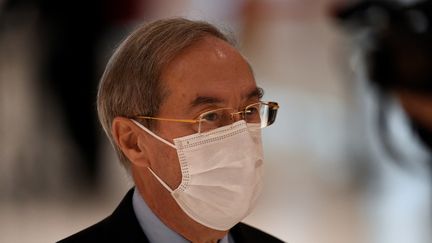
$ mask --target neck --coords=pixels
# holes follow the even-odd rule
[[[198,223],[185,214],[175,201],[170,194],[146,168],[132,168],[132,174],[136,187],[141,196],[152,211],[164,224],[188,240],[195,243],[211,243],[216,242],[224,237],[227,233],[227,231],[221,231],[209,228]],[[140,170],[138,173],[137,169]]]

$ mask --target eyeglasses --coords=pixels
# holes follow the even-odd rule
[[[274,123],[279,105],[275,102],[258,102],[246,106],[243,110],[239,111],[232,108],[222,108],[208,111],[201,114],[195,119],[178,119],[166,118],[143,116],[138,115],[138,116],[133,117],[139,119],[145,119],[165,121],[189,123],[194,124],[196,130],[200,133],[208,132],[217,128],[231,124],[236,121],[240,120],[244,120],[248,123],[260,124],[261,129]]]

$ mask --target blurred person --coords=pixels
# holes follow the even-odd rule
[[[23,12],[22,16],[30,15],[30,13],[36,13],[36,19],[39,36],[35,41],[42,54],[37,63],[39,69],[37,81],[43,92],[52,95],[55,103],[59,106],[61,116],[66,117],[61,121],[65,124],[67,138],[70,138],[77,155],[70,166],[68,171],[75,182],[82,182],[82,186],[89,188],[97,185],[100,170],[99,165],[100,132],[96,120],[95,98],[97,90],[97,78],[102,71],[99,66],[102,48],[101,49],[102,39],[111,28],[121,25],[128,26],[132,20],[142,17],[144,10],[147,1],[132,0],[122,1],[113,0],[107,1],[74,1],[65,3],[51,0],[6,0],[4,12]]]
[[[432,175],[432,48],[432,1],[408,1],[404,3],[393,1],[361,1],[337,11],[338,18],[356,36],[357,48],[363,57],[361,65],[355,71],[369,83],[376,104],[372,110],[376,111],[375,130],[379,142],[371,151],[380,151],[372,166],[374,170],[369,180],[369,216],[374,233],[373,242],[430,242],[432,238],[430,231],[432,224],[432,185],[431,181]]]
[[[348,21],[355,20],[358,24],[371,27],[371,33],[368,38],[371,42],[366,54],[367,70],[370,81],[377,89],[383,99],[393,97],[397,99],[409,119],[410,126],[428,150],[432,151],[432,72],[430,68],[432,64],[432,1],[422,1],[407,6],[388,1],[364,1],[359,4],[340,13],[340,17]],[[379,119],[380,126],[385,126],[384,118]],[[387,143],[385,134],[383,134],[383,142]],[[384,115],[386,109],[384,108],[380,114]],[[386,106],[384,99],[380,105]],[[385,133],[387,129],[380,130]],[[390,153],[397,153],[395,150]]]
[[[111,58],[100,81],[97,104],[100,122],[117,152],[120,160],[131,175],[135,185],[127,194],[113,214],[102,221],[60,242],[267,242],[283,242],[259,230],[239,222],[251,212],[261,191],[262,183],[263,154],[261,142],[261,128],[271,125],[275,121],[278,103],[261,101],[263,93],[257,86],[250,66],[234,47],[234,41],[206,22],[175,18],[159,20],[139,27],[122,42]]]

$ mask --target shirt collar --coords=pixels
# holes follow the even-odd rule
[[[152,211],[147,205],[135,187],[132,202],[134,211],[140,225],[150,243],[164,242],[179,243],[189,243],[189,241],[168,227],[163,223],[159,219]],[[234,243],[234,242],[228,233],[219,243]]]

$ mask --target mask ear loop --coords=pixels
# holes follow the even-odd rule
[[[160,137],[138,122],[132,119],[131,120],[132,122],[145,131],[152,136],[158,140],[175,149],[176,149],[175,145],[174,145],[168,141]]]
[[[173,193],[173,190],[158,176],[148,167],[147,167],[149,170],[153,175],[160,183],[163,187],[164,187],[171,193]]]
[[[142,129],[155,138],[160,141],[175,149],[176,149],[175,145],[172,144],[164,139],[160,137],[138,122],[132,119],[131,120],[132,122]],[[159,182],[164,187],[171,193],[174,191],[158,176],[156,174],[150,167],[147,167],[148,169]]]

